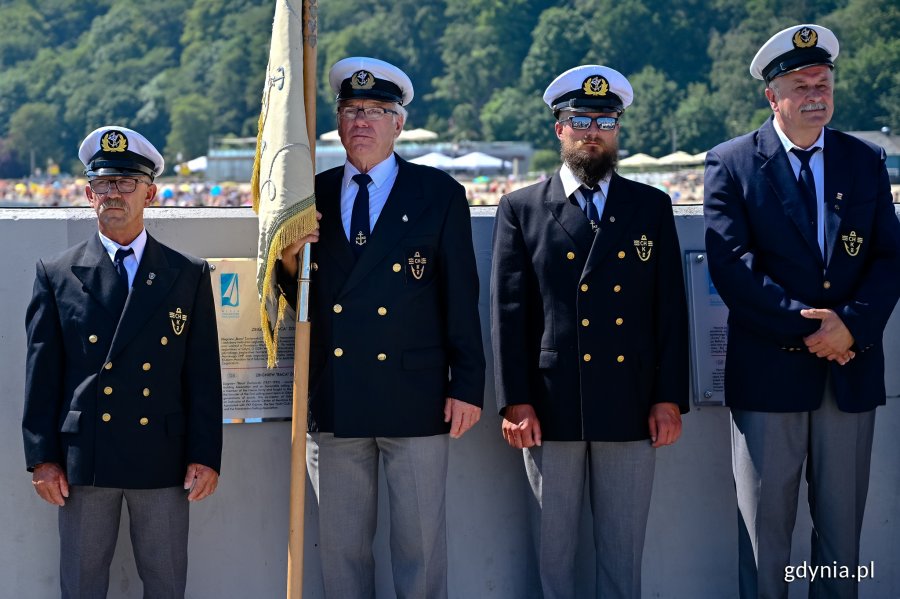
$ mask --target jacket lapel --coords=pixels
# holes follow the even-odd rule
[[[134,337],[165,299],[180,272],[179,268],[170,268],[160,245],[155,239],[148,234],[147,241],[142,258],[111,345],[109,355],[110,359],[120,352]]]
[[[589,252],[595,236],[586,217],[583,212],[577,205],[573,204],[565,194],[562,182],[557,171],[550,181],[550,192],[544,201],[545,205],[555,219],[575,243],[580,252],[586,255]]]
[[[411,165],[398,156],[397,160],[399,168],[398,176],[367,243],[363,251],[352,270],[342,289],[342,293],[346,293],[361,281],[410,231],[415,230],[415,222],[429,206],[422,187],[422,181],[416,178]]]
[[[833,253],[839,242],[839,234],[842,216],[841,210],[846,208],[844,204],[844,196],[853,186],[853,169],[847,169],[846,165],[851,163],[850,157],[846,155],[845,149],[834,136],[829,128],[825,128],[824,155],[824,189],[825,241],[826,264],[830,264]],[[835,173],[841,173],[840,182]]]
[[[330,253],[338,267],[345,273],[349,273],[353,268],[355,260],[351,246],[344,232],[341,215],[341,199],[343,175],[343,169],[338,169],[323,176],[316,188],[317,202],[317,208],[322,214],[320,230],[321,242],[312,245],[314,254],[320,251]]]
[[[815,256],[822,262],[822,254],[818,244],[816,227],[811,224],[813,219],[809,212],[783,146],[775,131],[771,117],[760,129],[758,139],[758,151],[766,160],[760,170],[781,202],[786,213],[794,223],[803,238]]]
[[[72,266],[72,272],[82,283],[88,294],[117,318],[119,318],[125,298],[125,294],[121,288],[116,270],[106,251],[101,243],[98,235],[94,235],[88,240],[80,263]]]
[[[582,276],[582,280],[589,276],[595,265],[601,264],[607,254],[619,243],[622,236],[628,229],[629,222],[633,219],[636,211],[636,205],[629,197],[628,182],[618,175],[613,173],[610,183],[603,213],[600,220],[600,228],[596,233]]]

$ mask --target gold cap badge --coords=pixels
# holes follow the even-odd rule
[[[818,35],[815,30],[808,27],[803,27],[794,34],[792,38],[792,42],[795,48],[807,48],[816,47],[818,40]]]
[[[128,147],[128,139],[122,132],[115,130],[110,130],[103,134],[100,140],[101,149],[106,152],[124,152]]]
[[[586,95],[591,96],[605,96],[609,90],[609,82],[602,76],[596,74],[585,79],[583,83],[582,88]]]
[[[350,84],[353,89],[371,89],[375,84],[375,77],[371,72],[364,70],[354,72],[350,79]]]

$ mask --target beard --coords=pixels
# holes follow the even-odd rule
[[[561,149],[560,153],[562,161],[566,163],[572,172],[581,182],[590,187],[596,186],[598,182],[606,177],[615,169],[618,159],[618,147],[616,138],[610,144],[598,138],[588,138],[584,140],[570,141],[561,139]],[[583,147],[583,141],[590,141],[600,145],[599,152],[586,151]]]

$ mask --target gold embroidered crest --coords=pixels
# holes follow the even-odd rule
[[[352,74],[350,81],[350,84],[353,89],[371,89],[375,84],[375,77],[371,72],[364,70],[360,70]]]
[[[118,130],[110,130],[103,134],[100,141],[101,149],[106,152],[124,152],[128,147],[128,141],[126,136]]]
[[[795,48],[807,48],[816,47],[818,38],[816,31],[807,27],[803,27],[796,32],[792,38],[792,42]]]
[[[189,315],[183,313],[180,307],[174,312],[169,312],[169,315],[173,330],[176,335],[181,335]]]
[[[427,259],[421,256],[420,252],[416,251],[413,257],[409,258],[408,261],[409,267],[412,274],[415,279],[420,280],[424,275]]]
[[[863,238],[857,235],[855,231],[851,231],[849,235],[843,235],[841,236],[846,252],[852,257],[856,257],[860,250],[863,242]]]
[[[644,262],[648,261],[652,252],[654,242],[647,239],[646,235],[641,235],[640,240],[634,240],[633,242],[638,255],[639,259]]]
[[[605,96],[609,90],[609,84],[606,78],[599,75],[594,75],[585,79],[583,83],[582,88],[586,95],[591,96]]]

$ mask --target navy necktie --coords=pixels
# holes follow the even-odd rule
[[[358,189],[353,206],[350,223],[350,239],[354,254],[358,258],[368,240],[370,234],[369,217],[369,198],[368,185],[372,180],[368,174],[357,174],[352,177],[353,181],[357,183]]]
[[[813,148],[809,150],[801,150],[796,148],[792,148],[792,152],[798,157],[801,163],[800,175],[798,180],[801,192],[806,201],[812,224],[816,225],[818,209],[818,204],[814,177],[810,165],[810,160],[812,156],[819,148]]]
[[[593,200],[594,193],[600,190],[600,185],[590,187],[584,186],[580,187],[580,191],[585,201],[584,213],[590,224],[595,234],[599,228],[600,220],[600,216],[596,206]]]
[[[124,264],[124,260],[127,256],[135,254],[133,248],[129,248],[125,249],[117,249],[114,259],[114,264],[123,288],[127,290],[129,288],[128,281],[128,274]]]

